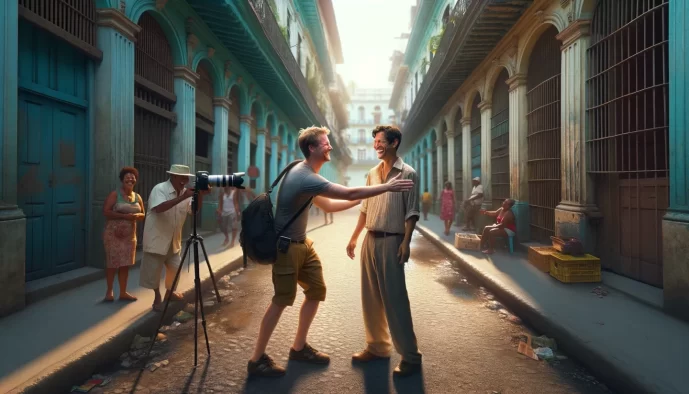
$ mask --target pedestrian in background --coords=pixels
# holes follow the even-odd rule
[[[393,375],[408,376],[421,371],[421,357],[414,331],[405,277],[404,265],[410,257],[410,242],[419,214],[418,187],[401,193],[388,193],[365,199],[362,205],[359,219],[346,250],[349,257],[353,259],[358,237],[364,227],[368,230],[361,251],[361,279],[362,305],[367,345],[364,350],[351,356],[354,362],[366,363],[380,359],[388,359],[393,345],[403,359],[393,371]],[[377,126],[373,131],[374,147],[381,162],[369,172],[366,185],[375,186],[385,184],[398,177],[418,182],[418,174],[396,154],[402,137],[400,130],[391,126]]]
[[[129,268],[135,264],[135,259],[137,242],[136,231],[136,222],[145,219],[143,202],[141,196],[133,191],[139,176],[138,170],[132,167],[123,167],[119,174],[120,186],[109,194],[104,203],[103,211],[106,221],[103,238],[106,260],[106,280],[107,288],[104,300],[110,302],[114,300],[113,282],[116,272],[119,280],[119,299],[125,301],[134,301],[138,299],[127,292],[127,285]]]
[[[445,229],[444,233],[446,236],[449,235],[451,226],[454,218],[455,212],[455,197],[451,182],[447,181],[449,182],[445,182],[444,188],[441,194],[441,212],[440,217],[443,221],[445,225]]]
[[[239,205],[239,194],[235,187],[225,187],[219,197],[219,203],[217,211],[219,218],[221,230],[225,236],[225,239],[221,246],[224,246],[230,243],[230,248],[234,247],[235,242],[239,225],[239,216],[240,212]],[[232,234],[231,243],[229,236],[230,230]]]
[[[422,211],[424,216],[424,220],[427,221],[427,215],[431,207],[432,203],[432,196],[426,187],[422,196]]]

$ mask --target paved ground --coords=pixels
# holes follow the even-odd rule
[[[310,235],[323,260],[326,281],[329,285],[328,299],[322,306],[314,322],[309,339],[312,345],[330,354],[333,362],[327,367],[317,367],[290,362],[286,359],[296,328],[298,308],[287,308],[268,348],[269,354],[289,369],[286,377],[275,379],[247,379],[246,363],[252,349],[261,317],[272,295],[269,266],[251,266],[232,279],[232,285],[219,284],[221,288],[229,287],[233,301],[210,308],[207,317],[212,358],[207,362],[202,332],[199,324],[199,368],[193,369],[193,322],[189,321],[170,331],[156,360],[168,360],[169,364],[154,371],[122,368],[119,364],[101,373],[114,378],[106,387],[94,389],[91,393],[171,393],[188,392],[201,393],[222,392],[273,393],[288,392],[311,393],[367,392],[374,393],[400,392],[523,393],[609,393],[606,388],[570,359],[549,362],[532,360],[516,353],[520,334],[530,330],[509,320],[510,314],[489,309],[492,295],[473,285],[428,241],[416,232],[413,240],[412,258],[407,267],[408,286],[418,341],[424,357],[423,375],[400,380],[392,378],[391,372],[400,357],[395,354],[389,363],[378,363],[362,368],[351,366],[350,355],[364,347],[364,336],[360,303],[359,262],[348,260],[343,249],[356,220],[356,210],[335,216],[335,224],[313,231]],[[300,292],[297,303],[304,299]]]

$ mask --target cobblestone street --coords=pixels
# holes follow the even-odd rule
[[[106,386],[93,389],[90,393],[235,393],[239,392],[254,393],[384,393],[393,392],[416,393],[609,393],[606,388],[572,360],[557,351],[552,361],[535,361],[516,352],[521,333],[531,332],[486,292],[454,267],[440,251],[418,233],[413,236],[411,260],[406,267],[408,287],[417,338],[423,357],[423,374],[401,380],[392,377],[392,370],[401,359],[395,353],[389,363],[379,362],[363,367],[351,365],[351,355],[365,347],[364,331],[361,313],[358,250],[354,262],[345,255],[345,246],[357,219],[358,211],[354,210],[335,215],[335,223],[309,233],[323,262],[328,294],[313,324],[308,342],[316,348],[329,354],[332,359],[329,366],[321,367],[288,362],[287,357],[297,326],[297,318],[303,295],[299,293],[294,307],[286,309],[268,347],[268,352],[279,364],[288,366],[287,376],[275,379],[247,379],[246,366],[254,345],[261,318],[272,296],[271,267],[251,265],[229,281],[218,278],[221,294],[229,295],[221,305],[206,308],[212,359],[207,360],[202,328],[199,323],[199,366],[194,370],[193,320],[166,331],[167,337],[154,361],[168,360],[169,364],[141,373],[138,368],[115,365],[100,374],[113,378]],[[210,289],[204,289],[206,302],[211,300]],[[322,216],[311,216],[310,221],[322,220]]]

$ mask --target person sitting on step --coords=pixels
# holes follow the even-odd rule
[[[507,199],[503,201],[501,208],[495,211],[487,211],[482,208],[479,212],[480,214],[496,218],[496,222],[494,225],[486,226],[483,231],[481,241],[481,248],[483,253],[488,254],[494,253],[494,245],[496,237],[508,237],[515,236],[516,232],[516,219],[514,214],[511,209],[515,202],[513,199]]]

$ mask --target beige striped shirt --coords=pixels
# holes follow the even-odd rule
[[[401,179],[410,179],[414,181],[414,186],[409,192],[387,192],[377,196],[366,199],[362,203],[360,211],[366,215],[366,228],[370,231],[375,231],[405,234],[405,221],[414,216],[419,216],[419,198],[418,175],[412,167],[404,163],[402,159],[398,158],[387,176],[386,183],[401,172]],[[370,170],[367,179],[367,185],[378,185],[383,183],[383,162]]]

